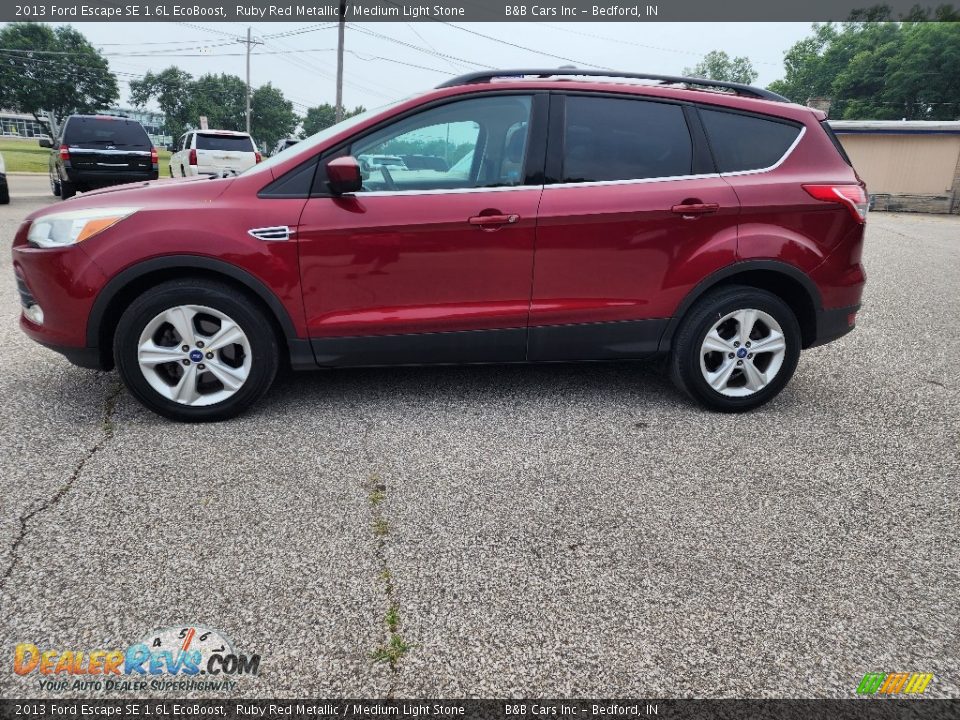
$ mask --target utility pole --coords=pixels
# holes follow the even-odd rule
[[[251,129],[251,92],[250,59],[252,42],[251,33],[251,29],[248,25],[246,44],[246,131],[249,136]]]
[[[336,91],[335,122],[338,123],[343,119],[343,67],[344,55],[345,21],[347,0],[340,0],[339,7],[338,40],[337,63]]]

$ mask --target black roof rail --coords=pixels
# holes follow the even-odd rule
[[[790,102],[787,98],[768,90],[744,84],[724,81],[718,81],[702,78],[588,69],[565,68],[551,69],[513,69],[477,71],[453,78],[437,86],[438,89],[487,82],[497,78],[532,76],[552,77],[557,76],[578,76],[622,78],[659,81],[664,84],[684,84],[719,88],[733,91],[740,95],[780,102]]]

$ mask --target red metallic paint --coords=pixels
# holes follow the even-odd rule
[[[83,347],[90,307],[108,279],[144,260],[175,255],[200,255],[228,262],[260,279],[279,298],[300,338],[482,329],[671,317],[689,291],[706,276],[741,259],[775,259],[805,271],[818,285],[825,308],[857,305],[865,279],[859,262],[864,229],[843,206],[821,203],[804,192],[800,184],[857,182],[818,125],[824,114],[799,106],[704,91],[600,82],[506,81],[437,90],[394,106],[334,136],[321,147],[287,150],[283,162],[258,166],[234,179],[163,181],[90,193],[31,215],[29,220],[70,208],[125,205],[142,210],[77,247],[42,251],[26,246],[27,224],[18,231],[13,248],[14,262],[47,316],[42,328],[21,319],[25,331],[40,342]],[[784,117],[804,124],[806,132],[791,156],[775,171],[669,181],[428,194],[366,195],[339,198],[259,199],[258,191],[311,157],[396,114],[442,98],[500,92],[506,90],[604,91],[703,103]],[[296,230],[290,242],[266,242],[249,236],[249,228],[280,225]],[[669,211],[674,205],[692,201],[718,204],[718,212],[687,219]],[[470,217],[518,214],[518,222],[492,229],[470,225]]]
[[[308,329],[312,337],[387,334],[526,327],[528,315],[537,209],[541,194],[540,187],[433,194],[366,195],[338,198],[314,198],[307,201],[298,230],[301,270]],[[494,228],[477,227],[468,221],[477,215],[518,215],[517,221]]]

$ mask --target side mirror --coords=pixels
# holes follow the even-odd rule
[[[53,146],[52,141],[50,137],[44,135],[39,137],[38,142],[40,147],[47,148],[52,148]]]
[[[362,187],[362,180],[360,164],[353,156],[344,156],[329,161],[326,165],[326,169],[330,191],[336,195],[348,194],[360,191]]]

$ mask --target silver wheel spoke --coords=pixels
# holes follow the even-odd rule
[[[751,349],[752,353],[756,354],[781,351],[785,350],[786,344],[783,335],[775,331],[771,331],[770,335],[757,341],[753,342]]]
[[[716,352],[727,353],[734,351],[732,343],[722,338],[714,328],[706,337],[703,344],[703,350]]]
[[[743,345],[750,340],[750,335],[757,320],[757,310],[746,309],[737,313],[735,317],[739,325],[739,333],[738,338],[741,345]]]
[[[715,372],[707,375],[707,381],[715,390],[720,391],[726,388],[730,378],[736,368],[736,364],[734,360],[725,360],[724,364]]]
[[[206,370],[210,372],[222,383],[225,389],[236,392],[246,379],[247,373],[241,368],[232,368],[213,360],[208,360],[205,365]]]
[[[244,334],[240,328],[236,324],[227,321],[223,321],[219,330],[206,344],[205,350],[209,352],[214,352],[234,344],[245,338]]]
[[[200,396],[197,386],[197,379],[198,375],[196,365],[192,364],[184,367],[184,372],[178,383],[171,390],[171,399],[182,404],[193,404]]]
[[[748,359],[743,361],[742,369],[746,380],[746,388],[753,392],[762,389],[767,383],[766,377],[754,364],[752,360]]]
[[[165,363],[174,362],[178,362],[184,358],[184,354],[179,346],[175,347],[170,347],[158,346],[151,339],[148,342],[141,344],[138,350],[138,360],[141,365],[152,366]]]
[[[196,340],[193,324],[193,319],[196,313],[184,306],[178,306],[167,311],[163,314],[163,318],[175,329],[180,338],[180,343],[194,347]]]

